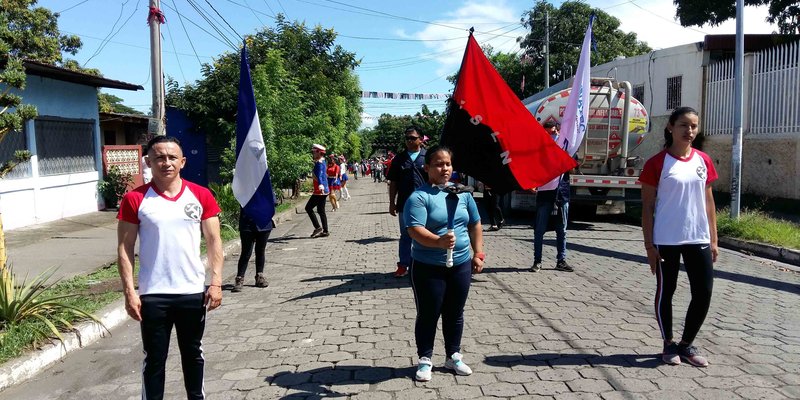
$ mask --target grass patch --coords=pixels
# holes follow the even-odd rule
[[[44,292],[48,296],[73,294],[77,295],[62,300],[62,302],[82,309],[93,314],[122,297],[121,285],[116,266],[112,265],[85,276],[79,276],[60,282]],[[35,333],[45,327],[41,322],[29,320],[13,325],[7,326],[4,337],[4,342],[0,350],[0,364],[19,356],[25,351],[35,348],[49,340],[44,340]],[[57,315],[74,324],[83,320],[63,313]]]
[[[731,219],[730,214],[730,209],[726,207],[718,211],[717,216],[718,235],[775,245],[795,249],[800,249],[800,225],[788,221],[772,218],[763,211],[746,209],[742,210],[738,221]]]

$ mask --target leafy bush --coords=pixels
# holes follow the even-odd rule
[[[214,183],[210,183],[209,187],[213,193],[221,209],[221,213],[219,215],[221,226],[234,230],[238,230],[238,225],[240,210],[240,205],[234,195],[231,184],[229,183],[223,185]]]
[[[115,208],[124,195],[128,190],[129,185],[133,182],[131,174],[123,174],[120,170],[118,166],[112,166],[107,174],[102,181],[98,183],[98,189],[108,208]]]
[[[58,281],[46,283],[55,271],[52,267],[36,277],[28,284],[24,279],[21,283],[17,282],[11,266],[9,265],[4,269],[0,271],[0,345],[4,343],[5,333],[13,329],[19,324],[31,320],[40,322],[40,324],[31,324],[32,332],[38,340],[55,336],[63,342],[62,330],[70,330],[74,328],[66,317],[73,317],[90,319],[101,325],[103,324],[92,314],[64,300],[78,296],[78,294],[70,294],[54,295],[48,294],[48,289],[52,288]]]

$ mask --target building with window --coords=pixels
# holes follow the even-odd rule
[[[143,90],[142,86],[87,74],[36,62],[26,61],[25,66],[27,76],[25,90],[18,92],[23,103],[35,106],[39,115],[33,120],[26,121],[22,131],[9,133],[0,147],[0,163],[10,159],[16,150],[29,150],[32,154],[31,160],[19,165],[0,181],[0,208],[3,213],[4,228],[11,229],[96,211],[103,205],[97,190],[98,181],[102,179],[101,133],[99,122],[97,91],[100,87],[127,90]]]

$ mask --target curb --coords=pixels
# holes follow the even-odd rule
[[[800,266],[800,251],[775,246],[767,244],[744,241],[739,239],[724,237],[719,237],[719,244],[723,247],[753,255],[778,261],[796,266]]]
[[[106,306],[97,313],[103,315],[97,319],[101,320],[102,326],[92,321],[83,322],[76,325],[74,331],[61,334],[64,338],[63,347],[61,342],[55,341],[41,349],[28,352],[0,366],[0,393],[6,389],[29,379],[60,360],[70,352],[88,346],[110,334],[111,330],[130,319],[124,307],[124,299],[120,299]],[[274,216],[276,225],[291,220],[294,213],[294,206]],[[241,244],[239,240],[235,239],[223,245],[223,253],[226,257],[240,248]],[[205,254],[202,258],[204,263],[208,262]]]

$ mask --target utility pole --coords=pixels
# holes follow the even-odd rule
[[[736,33],[735,52],[734,75],[734,107],[733,109],[734,119],[731,166],[731,185],[730,189],[731,201],[730,217],[734,220],[738,220],[740,211],[741,177],[742,141],[743,131],[742,116],[744,108],[743,105],[743,77],[744,55],[743,18],[743,4],[744,0],[736,0]]]
[[[545,29],[544,50],[545,54],[544,75],[544,89],[549,88],[549,80],[550,76],[549,67],[549,56],[550,52],[549,41],[549,11],[545,6]]]
[[[154,135],[161,136],[165,135],[165,116],[164,93],[164,83],[162,70],[161,51],[161,40],[160,25],[165,22],[164,16],[160,9],[160,0],[149,0],[149,8],[148,23],[150,27],[151,63],[152,115],[149,122],[148,133]]]

